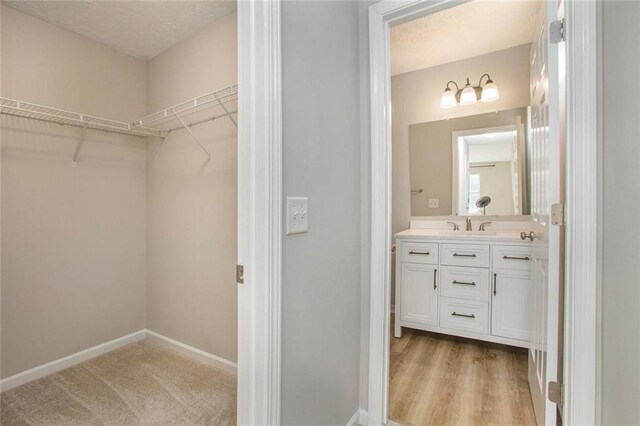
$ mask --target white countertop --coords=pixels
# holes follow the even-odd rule
[[[394,234],[395,239],[417,239],[426,237],[441,240],[463,240],[467,241],[471,240],[486,241],[503,241],[525,243],[527,244],[531,242],[528,240],[523,241],[520,236],[520,231],[466,231],[462,230],[456,231],[439,229],[413,228]]]

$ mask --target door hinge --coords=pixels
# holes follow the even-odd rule
[[[564,401],[564,385],[562,382],[550,381],[548,384],[548,390],[547,394],[549,401],[553,402],[559,406],[561,413]]]
[[[554,44],[566,41],[565,18],[559,19],[561,20],[553,21],[550,25],[550,42]]]
[[[564,226],[566,222],[565,219],[565,203],[556,203],[551,206],[551,224],[558,226]]]
[[[236,265],[236,282],[239,284],[243,284],[244,282],[244,266],[242,265]]]

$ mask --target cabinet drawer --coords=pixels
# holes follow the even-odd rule
[[[440,326],[444,328],[466,331],[484,334],[488,334],[489,325],[488,318],[488,302],[477,302],[466,300],[446,298],[442,297],[440,300]]]
[[[479,268],[451,267],[441,267],[441,275],[440,279],[441,291],[441,295],[446,297],[468,299],[488,302],[489,298],[489,271],[485,269]]]
[[[493,246],[493,268],[500,269],[526,271],[531,271],[533,261],[532,258],[532,248],[525,246],[497,246]]]
[[[404,262],[431,264],[438,265],[438,243],[412,242],[401,242],[401,261]]]
[[[489,267],[490,252],[489,245],[469,244],[442,244],[442,259],[441,263],[444,265],[482,267]]]

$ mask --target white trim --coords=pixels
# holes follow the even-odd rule
[[[384,0],[369,7],[371,135],[371,278],[369,358],[368,423],[375,426],[387,423],[389,344],[390,298],[391,230],[391,108],[390,75],[389,25],[413,18],[460,3],[448,0]]]
[[[141,330],[130,334],[95,346],[45,364],[33,368],[1,380],[0,381],[0,391],[3,392],[29,382],[46,376],[99,356],[124,346],[141,340],[145,338],[145,330]]]
[[[565,314],[564,370],[565,396],[563,424],[596,424],[596,409],[597,293],[597,210],[593,205],[593,197],[598,192],[596,172],[597,168],[597,6],[595,1],[566,1],[566,38],[567,64],[566,87],[567,92],[566,185],[567,223],[566,227]]]
[[[595,422],[595,376],[596,260],[596,209],[586,203],[596,192],[596,70],[595,59],[596,33],[595,2],[566,0],[567,8],[567,168],[567,205],[568,219],[567,234],[565,321],[565,384],[568,397],[564,415],[566,424],[591,424]],[[371,275],[368,413],[370,425],[375,426],[384,424],[387,420],[390,298],[391,142],[389,48],[389,26],[460,4],[456,0],[384,0],[369,7],[371,132]]]
[[[346,424],[346,426],[356,426],[360,425],[360,409],[357,409],[350,419],[348,421]]]
[[[359,424],[363,426],[367,426],[368,424],[368,412],[365,410],[361,408],[360,410],[359,408]]]
[[[237,363],[231,361],[170,338],[150,330],[144,330],[145,334],[148,339],[156,342],[161,345],[174,350],[210,366],[221,369],[234,374],[237,372]]]
[[[238,286],[238,425],[278,425],[280,421],[281,310],[281,260],[282,141],[280,0],[238,2],[239,90],[238,177],[238,262],[244,266],[244,284]]]
[[[460,214],[458,209],[460,194],[459,187],[459,164],[460,162],[458,156],[458,138],[466,136],[488,133],[501,133],[511,131],[517,132],[517,128],[516,123],[512,125],[505,125],[474,129],[456,131],[452,132],[452,136],[451,140],[452,144],[452,188],[454,195],[452,198],[452,209],[453,215],[460,216],[473,216],[474,214],[470,213]]]

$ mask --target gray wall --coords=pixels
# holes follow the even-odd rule
[[[602,424],[640,424],[640,217],[638,213],[640,206],[640,85],[637,77],[640,66],[640,51],[637,45],[640,40],[640,2],[634,1],[614,2],[604,1],[602,12],[602,51],[603,63],[601,84],[603,89],[602,118],[603,215],[602,220],[602,281],[601,390],[602,394],[601,407]]]
[[[360,390],[359,395],[360,407],[366,410],[368,406],[369,330],[370,302],[370,234],[371,193],[370,182],[371,167],[370,132],[370,87],[368,8],[377,1],[363,1],[358,2],[359,24],[360,96],[361,154],[361,282],[361,306],[360,310],[361,330],[360,343],[361,347],[360,372]]]
[[[360,330],[361,195],[360,162],[360,103],[358,2],[286,1],[282,6],[283,131],[284,153],[284,196],[309,196],[309,233],[283,237],[283,274],[282,421],[284,425],[344,425],[359,407]]]

